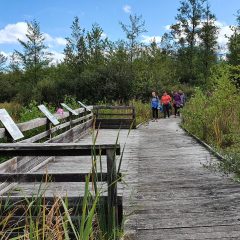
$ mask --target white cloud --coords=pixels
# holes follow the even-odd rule
[[[3,51],[0,51],[0,54],[4,55],[2,56],[8,57],[12,54],[11,53],[7,53]]]
[[[218,42],[219,46],[224,49],[228,48],[227,47],[228,39],[233,33],[232,28],[231,30],[230,26],[223,22],[216,21],[216,26],[219,27]]]
[[[106,37],[107,39],[107,35],[104,31],[101,35],[101,38],[105,39]]]
[[[58,45],[65,46],[67,42],[65,38],[60,37],[56,37],[55,40],[55,41]]]
[[[56,46],[57,45],[61,46],[65,46],[67,42],[65,38],[59,37],[53,37],[46,33],[44,33],[45,40],[49,45],[50,43],[50,47]]]
[[[0,30],[0,44],[18,43],[18,39],[23,40],[26,38],[25,35],[25,34],[27,30],[27,24],[24,22],[19,22],[15,24],[10,24],[6,25],[3,29]]]
[[[18,22],[14,24],[9,24],[4,27],[4,28],[0,29],[0,44],[15,44],[13,45],[19,44],[18,39],[25,41],[26,40],[26,36],[25,35],[27,32],[27,23],[25,22]],[[43,33],[43,34],[45,38],[45,42],[48,46],[49,47],[49,51],[50,53],[51,51],[53,60],[52,63],[55,64],[62,61],[64,58],[64,54],[59,51],[62,47],[66,45],[66,39],[65,39],[61,37],[54,37],[47,33]],[[12,53],[2,52],[1,50],[1,53],[5,56],[9,58]]]
[[[3,29],[0,29],[0,44],[14,44],[18,43],[18,39],[22,40],[26,40],[26,36],[25,35],[27,31],[27,23],[25,22],[18,22],[14,24],[10,24],[6,25]],[[60,37],[53,37],[47,33],[43,33],[46,42],[51,44],[51,46],[65,46],[66,42],[66,41],[64,38]]]
[[[153,42],[155,40],[156,43],[160,43],[162,38],[161,36],[152,36],[142,35],[142,41],[140,41],[146,44],[149,44]]]
[[[64,54],[60,52],[52,50],[52,51],[49,52],[53,55],[52,56],[53,59],[51,63],[54,64],[56,64],[62,62],[64,58]]]
[[[132,10],[130,5],[124,5],[123,7],[123,11],[126,13],[131,13]]]
[[[219,48],[220,53],[226,53],[228,50],[228,45],[227,47],[228,39],[233,33],[233,32],[230,27],[231,26],[223,22],[219,21],[215,21],[215,24],[219,29],[217,41],[220,49]],[[165,28],[165,30],[170,31],[170,26],[172,25],[167,25],[163,28]],[[184,37],[184,34],[180,36],[180,37]],[[198,39],[197,42],[199,42]]]
[[[170,30],[171,25],[168,25],[164,26],[164,29],[168,31]]]

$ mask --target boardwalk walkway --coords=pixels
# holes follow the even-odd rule
[[[157,123],[153,122],[148,125],[139,129],[138,156],[138,181],[136,189],[136,195],[133,204],[137,208],[136,213],[133,217],[132,222],[136,224],[134,228],[136,231],[136,239],[141,240],[158,240],[162,239],[166,240],[209,239],[240,239],[240,188],[239,184],[233,183],[231,180],[205,169],[202,165],[214,157],[204,148],[197,143],[182,130],[178,125],[178,120],[174,119],[161,120]]]
[[[119,140],[121,147],[127,141],[121,173],[125,174],[124,179],[127,185],[120,186],[124,199],[124,210],[127,214],[132,213],[125,222],[126,231],[136,236],[132,239],[145,240],[164,239],[168,240],[207,239],[240,239],[240,185],[227,178],[211,172],[201,165],[214,158],[209,152],[190,137],[178,126],[180,120],[172,118],[151,123],[142,126],[136,130],[132,130],[129,136],[127,130],[121,130]],[[91,167],[89,159],[85,157],[73,157],[69,158],[57,157],[54,162],[50,162],[47,166],[37,171],[42,173],[47,167],[48,172],[82,172]],[[68,197],[82,191],[78,183],[69,183],[58,185],[51,182],[47,194],[54,192],[68,193]],[[118,130],[100,130],[97,143],[115,143],[118,134]],[[37,189],[35,184],[20,184],[12,194],[18,196],[20,187],[25,192],[30,194]],[[79,142],[92,143],[92,136],[88,135]]]

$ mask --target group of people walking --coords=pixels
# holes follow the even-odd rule
[[[184,91],[178,90],[180,91],[175,91],[171,96],[165,91],[160,99],[155,91],[152,92],[152,97],[151,101],[152,113],[153,121],[157,121],[158,117],[158,111],[163,112],[164,114],[164,118],[168,117],[169,119],[170,115],[170,111],[173,107],[174,109],[174,113],[175,117],[180,116],[180,108],[181,108],[185,105],[186,99],[185,94],[182,92]]]

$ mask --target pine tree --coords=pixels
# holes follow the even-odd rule
[[[233,31],[233,33],[229,40],[228,46],[229,48],[229,54],[227,55],[228,59],[228,60],[230,64],[235,66],[240,65],[240,9],[237,13],[237,25],[231,27]]]
[[[42,69],[47,67],[51,61],[51,55],[50,53],[46,51],[47,47],[44,43],[45,38],[43,33],[41,33],[39,23],[35,20],[34,20],[30,22],[27,22],[27,31],[26,36],[27,40],[26,41],[18,39],[19,42],[23,48],[23,52],[18,52],[20,51],[15,50],[15,53],[18,58],[20,63],[26,72],[30,74],[29,78],[31,78],[32,84],[34,87],[40,78],[41,72]]]
[[[199,36],[201,31],[201,21],[203,16],[204,10],[204,4],[207,0],[181,0],[180,3],[180,8],[178,9],[178,13],[176,17],[176,24],[171,25],[171,33],[177,44],[178,53],[178,57],[180,61],[180,69],[185,71],[185,81],[194,81],[196,77],[196,70],[194,64],[197,52],[196,50],[197,42]]]
[[[130,25],[125,24],[121,22],[120,23],[121,27],[124,32],[125,33],[128,40],[128,44],[127,44],[130,55],[130,62],[132,63],[135,57],[137,57],[138,49],[139,51],[138,46],[139,48],[138,38],[142,33],[146,32],[145,25],[145,21],[143,20],[141,14],[140,16],[134,15],[130,15],[129,19],[130,21]]]
[[[206,82],[210,74],[210,69],[216,61],[217,59],[217,48],[218,44],[217,42],[218,32],[218,28],[215,23],[216,19],[215,15],[211,13],[210,7],[208,3],[205,9],[204,10],[202,26],[199,36],[200,42],[200,62],[202,66],[205,82]]]
[[[67,63],[73,70],[78,72],[80,74],[83,70],[88,61],[88,55],[86,41],[87,41],[85,33],[85,29],[82,29],[80,26],[79,18],[75,17],[72,24],[71,28],[72,32],[70,37],[66,38],[67,42],[66,46],[64,50],[65,58],[65,63]]]
[[[0,55],[0,72],[2,72],[4,70],[6,62],[7,62],[7,57],[2,54],[1,52]]]
[[[106,50],[108,43],[107,39],[102,37],[103,35],[103,29],[97,24],[93,24],[92,27],[91,32],[90,30],[87,34],[88,46],[89,55],[91,63],[97,65],[103,63],[104,61],[105,50]]]

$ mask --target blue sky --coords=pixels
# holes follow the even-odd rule
[[[41,30],[46,34],[47,42],[51,50],[56,54],[56,58],[62,58],[61,53],[64,47],[64,38],[70,35],[70,26],[74,16],[79,16],[82,27],[90,30],[92,23],[98,23],[103,29],[105,34],[112,40],[116,40],[124,37],[118,21],[128,22],[129,13],[142,15],[146,23],[146,29],[149,31],[142,36],[139,40],[147,42],[154,37],[159,40],[161,36],[166,30],[166,26],[174,23],[179,5],[179,0],[40,0],[0,0],[0,7],[1,11],[0,20],[0,51],[8,54],[19,48],[19,44],[17,42],[17,38],[22,38],[26,30],[25,22],[34,19],[40,22]],[[221,29],[219,40],[220,44],[225,44],[224,35],[231,33],[228,26],[235,24],[235,15],[240,6],[240,0],[209,0],[212,10],[217,15],[218,24]]]

